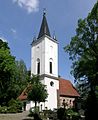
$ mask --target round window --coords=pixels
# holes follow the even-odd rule
[[[54,82],[52,80],[50,83],[51,86],[54,86]]]

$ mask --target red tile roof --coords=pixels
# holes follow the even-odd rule
[[[59,95],[62,96],[66,96],[70,97],[68,96],[73,97],[79,97],[79,95],[77,91],[70,81],[68,80],[64,80],[66,79],[59,78]],[[18,98],[20,100],[26,100],[27,98],[28,91],[31,89],[31,85],[28,85],[27,88],[24,89],[24,90]]]
[[[18,98],[20,100],[26,100],[27,98],[27,94],[25,93],[26,89],[24,89],[24,90]]]
[[[27,99],[27,95],[29,91],[30,91],[32,86],[30,85],[28,85],[23,91],[18,98],[20,100],[26,100]]]
[[[76,89],[69,80],[67,80],[60,78],[59,81],[59,92],[60,96],[68,96],[75,97],[79,97],[79,94]]]

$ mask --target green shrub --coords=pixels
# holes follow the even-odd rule
[[[34,113],[34,117],[33,115],[34,119],[35,120],[43,120],[39,117],[41,116],[37,113]]]
[[[0,105],[0,114],[2,110],[1,111],[2,107]]]
[[[7,113],[8,112],[9,113],[17,113],[18,111],[16,106],[12,106],[8,107]]]
[[[78,115],[73,115],[72,118],[72,120],[79,120],[80,116]]]
[[[8,103],[8,106],[3,106],[1,107],[0,105],[0,113],[15,113],[22,112],[22,103],[18,100],[11,99]]]
[[[7,113],[7,107],[5,106],[1,107],[0,105],[0,113]]]
[[[66,120],[66,109],[64,108],[59,108],[57,111],[57,118],[60,120]]]
[[[29,116],[30,117],[34,117],[34,120],[42,120],[40,115],[39,112],[39,107],[36,107],[36,110],[35,107],[31,107],[33,108],[30,108],[28,117]]]
[[[73,119],[71,120],[79,120],[80,115],[79,117],[79,115],[80,114],[75,111],[73,110],[75,109],[70,108],[69,110],[68,108],[66,112],[67,116],[70,116],[68,117]]]
[[[22,112],[22,102],[18,100],[16,100],[12,98],[8,103],[9,108],[8,112],[13,113]]]
[[[30,107],[29,114],[28,116],[30,117],[34,116],[34,107],[32,107],[31,109]]]

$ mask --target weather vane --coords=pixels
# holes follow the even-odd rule
[[[46,8],[43,8],[43,13],[45,16],[46,12]]]

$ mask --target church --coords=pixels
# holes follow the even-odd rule
[[[58,42],[55,36],[51,37],[51,36],[48,25],[46,17],[46,13],[44,12],[43,11],[43,16],[41,25],[39,33],[37,38],[34,38],[31,45],[31,74],[38,74],[42,77],[40,77],[42,83],[47,86],[48,97],[44,103],[40,103],[39,107],[42,109],[52,109],[50,110],[56,109],[63,106],[63,102],[64,102],[68,105],[65,107],[70,108],[68,107],[73,107],[75,98],[79,97],[79,95],[77,91],[70,81],[59,77],[58,69]],[[32,106],[33,108],[34,104],[32,101],[28,101],[27,99],[27,95],[23,93],[25,93],[26,89],[20,94],[19,99],[26,102],[26,110],[29,110]]]

